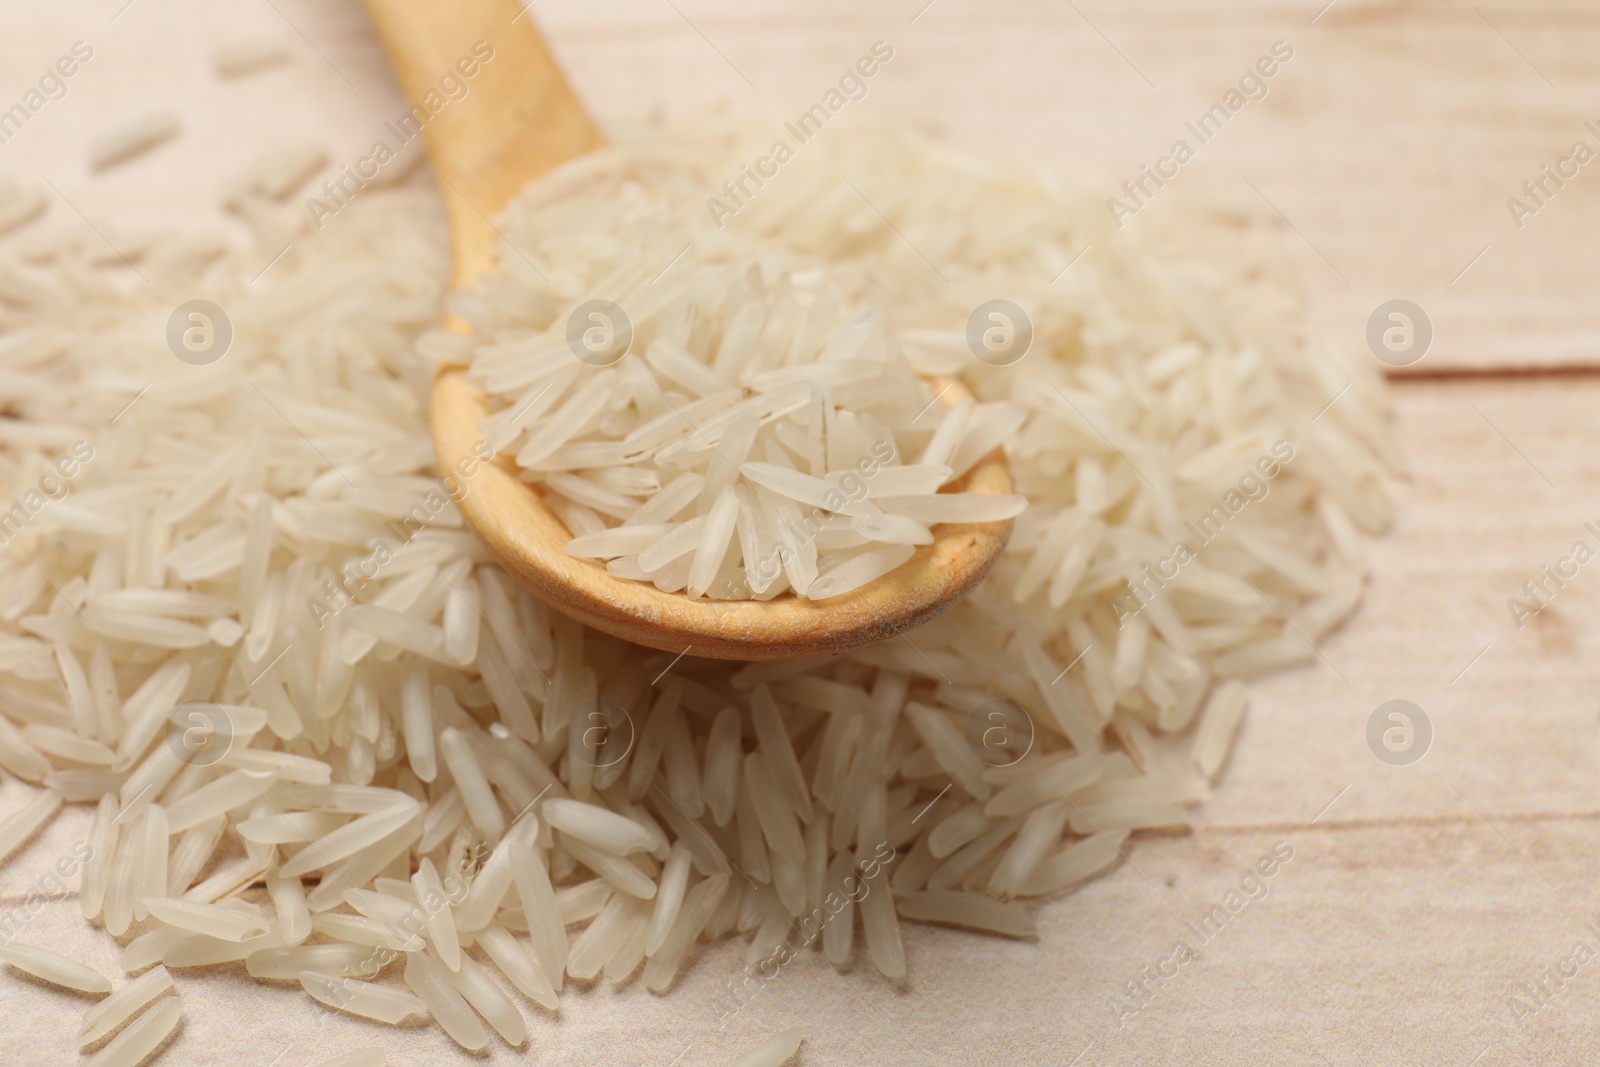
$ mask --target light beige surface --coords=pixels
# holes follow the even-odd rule
[[[896,50],[857,111],[936,124],[963,140],[1086,174],[1109,197],[1156,159],[1278,39],[1296,54],[1270,81],[1267,99],[1246,106],[1146,209],[1158,223],[1198,187],[1281,212],[1322,319],[1357,345],[1369,313],[1384,299],[1409,297],[1430,312],[1437,338],[1423,367],[1597,363],[1600,317],[1587,297],[1600,273],[1584,239],[1600,222],[1600,168],[1589,164],[1518,230],[1505,203],[1580,138],[1600,150],[1585,121],[1600,123],[1600,11],[1587,1],[1337,0],[1312,23],[1326,0],[1050,2],[1039,0],[902,0],[870,5],[834,0],[787,6],[768,0],[538,0],[535,11],[582,98],[604,122],[701,114],[712,109],[789,118],[811,105],[879,37]],[[0,147],[0,170],[50,178],[92,218],[173,218],[196,207],[173,189],[213,189],[242,158],[282,138],[322,138],[341,160],[354,160],[403,108],[356,0],[136,0],[114,21],[126,0],[64,0],[48,5],[11,5],[0,16],[7,104],[77,38],[98,50],[63,102],[51,104],[19,139]],[[174,106],[188,123],[184,140],[91,183],[83,152],[91,132],[153,106]],[[286,41],[296,53],[290,67],[220,86],[209,76],[209,52],[218,42],[265,37]]]
[[[1600,960],[1585,967],[1519,1027],[1506,1001],[1566,955],[1600,907],[1592,882],[1600,800],[1595,787],[1600,575],[1584,571],[1520,632],[1504,602],[1600,518],[1599,383],[1562,380],[1398,386],[1396,432],[1410,463],[1393,536],[1373,547],[1376,575],[1364,608],[1321,648],[1327,662],[1261,683],[1224,779],[1192,836],[1137,840],[1128,865],[1043,908],[1036,945],[906,926],[912,977],[896,989],[863,966],[841,976],[808,955],[720,1031],[714,1005],[741,958],[733,945],[702,953],[667,999],[637,989],[570,992],[557,1019],[527,1005],[532,1041],[524,1056],[497,1045],[484,1061],[550,1064],[718,1064],[790,1024],[807,1028],[800,1064],[1383,1064],[1585,1063],[1600,997]],[[1561,86],[1556,95],[1468,8],[1414,5],[1392,16],[1340,0],[1305,37],[1303,53],[1345,89],[1271,96],[1262,116],[1297,99],[1306,124],[1289,141],[1245,138],[1270,177],[1254,180],[1353,281],[1377,298],[1428,262],[1451,274],[1488,240],[1497,245],[1459,284],[1460,338],[1484,344],[1539,323],[1504,354],[1532,358],[1583,345],[1586,258],[1570,230],[1594,199],[1578,182],[1513,241],[1499,244],[1503,196],[1565,140],[1561,115],[1582,113],[1591,16],[1478,6]],[[669,4],[546,4],[538,9],[580,89],[603,116],[687,111],[716,101],[790,109],[812,97],[870,38],[898,33],[895,75],[872,91],[1014,152],[1125,167],[1150,153],[1130,144],[1214,94],[1292,17],[1308,20],[1318,5],[1264,5],[1233,13],[1078,6],[1163,88],[1152,93],[1071,9],[939,1],[910,26],[916,6],[896,4],[871,17],[677,2],[684,13],[762,88],[752,91]],[[93,220],[182,222],[233,167],[278,138],[316,136],[350,159],[399,107],[359,8],[349,2],[138,0],[112,24],[120,0],[0,12],[0,66],[8,99],[76,38],[94,41],[97,58],[21,136],[0,148],[0,170],[49,178]],[[399,1065],[465,1062],[436,1028],[399,1029],[321,1015],[297,989],[263,990],[226,968],[180,975],[187,1018],[160,1064],[311,1064],[362,1044],[383,1043]],[[1297,851],[1271,887],[1120,1029],[1108,1003],[1280,839]],[[0,976],[0,1065],[80,1063],[68,1040],[89,1001],[46,989],[6,969]],[[181,112],[186,136],[145,159],[92,180],[81,163],[87,136],[149,103]],[[1389,768],[1366,750],[1364,724],[1376,704],[1398,696],[1419,702],[1435,725],[1434,748],[1415,767]],[[68,811],[0,873],[0,910],[8,909],[86,829],[85,811]],[[287,41],[295,53],[288,67],[217,87],[207,69],[213,43],[265,35]],[[39,917],[26,935],[115,974],[116,949],[67,903]],[[1406,109],[1461,115],[1471,137],[1424,141]],[[1382,203],[1401,230],[1366,223],[1361,203]],[[14,810],[25,790],[9,779],[0,789],[0,813]],[[1037,120],[1029,137],[1006,137],[1017,113]],[[1347,287],[1310,273],[1312,285],[1332,295]]]

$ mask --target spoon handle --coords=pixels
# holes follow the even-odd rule
[[[408,121],[421,126],[446,210],[453,243],[453,285],[460,287],[491,266],[495,232],[489,221],[529,179],[603,145],[604,137],[583,108],[543,42],[532,18],[513,0],[365,0],[367,8],[386,49],[404,95],[415,106]]]

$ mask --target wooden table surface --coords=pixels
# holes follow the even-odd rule
[[[1137,839],[1125,865],[1042,908],[1038,943],[1019,944],[907,925],[912,978],[898,990],[860,967],[844,977],[807,958],[723,1030],[709,1007],[741,960],[731,945],[702,955],[667,999],[634,990],[573,992],[557,1020],[531,1013],[534,1063],[721,1064],[783,1025],[807,1027],[803,1064],[1543,1064],[1588,1062],[1600,992],[1600,958],[1559,975],[1578,942],[1600,951],[1600,897],[1590,878],[1600,846],[1596,719],[1600,708],[1600,561],[1584,569],[1520,630],[1505,603],[1600,520],[1600,379],[1581,375],[1429,379],[1396,384],[1395,433],[1407,460],[1393,535],[1373,546],[1375,577],[1360,613],[1322,645],[1318,666],[1261,681],[1226,775],[1189,835]],[[1212,4],[933,0],[860,7],[830,0],[799,8],[746,0],[543,0],[533,9],[583,97],[604,122],[721,111],[784,116],[804,108],[877,38],[897,49],[863,106],[943,128],[951,137],[1071,170],[1113,194],[1280,38],[1296,55],[1176,180],[1267,203],[1282,217],[1321,323],[1355,347],[1376,304],[1405,296],[1427,309],[1437,334],[1425,372],[1578,368],[1600,362],[1600,314],[1594,307],[1600,166],[1585,166],[1518,230],[1504,202],[1581,138],[1598,150],[1600,8],[1574,0],[1533,5],[1460,0]],[[96,49],[68,91],[0,149],[0,175],[43,180],[97,225],[213,225],[212,195],[226,174],[274,143],[311,139],[352,160],[403,107],[355,0],[74,0],[0,10],[0,102],[13,100],[77,39]],[[321,1026],[297,990],[262,994],[228,972],[184,978],[187,1021],[161,1063],[310,1063],[368,1040],[403,1048],[389,1062],[454,1062],[437,1030],[400,1033],[340,1018]],[[1119,1018],[1110,1004],[1279,841],[1295,849],[1265,898],[1247,908],[1136,1012]],[[0,1064],[77,1063],[65,1040],[83,1007],[10,974],[0,975]],[[185,135],[145,158],[97,177],[84,164],[87,139],[123,119],[168,106],[183,115]],[[1428,755],[1411,767],[1386,766],[1367,749],[1366,721],[1378,704],[1402,697],[1423,707],[1435,732]],[[9,907],[85,828],[82,812],[68,812],[0,875],[0,908]],[[251,38],[286,42],[289,65],[221,84],[209,72],[213,47]],[[36,920],[37,935],[111,971],[115,953],[65,905]],[[0,811],[20,802],[20,786],[0,786]],[[1181,198],[1154,198],[1150,214],[1175,210]]]

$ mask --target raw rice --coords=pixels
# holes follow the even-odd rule
[[[444,969],[421,952],[409,952],[407,956],[405,971],[406,984],[426,1006],[431,1015],[454,1041],[469,1051],[478,1051],[488,1046],[488,1036],[466,1000],[446,979]]]
[[[260,979],[298,980],[302,971],[307,971],[350,977],[355,976],[355,969],[372,954],[361,946],[345,943],[334,943],[296,947],[290,946],[256,949],[246,959],[247,972],[253,977]]]
[[[89,163],[91,170],[99,171],[129,160],[150,150],[165,141],[177,135],[180,125],[178,117],[169,111],[151,114],[132,120],[95,138],[89,149]]]
[[[919,921],[963,926],[1018,938],[1032,938],[1036,933],[1034,923],[1020,904],[1003,903],[985,894],[950,891],[926,891],[907,896],[898,902],[898,910],[903,917]]]
[[[391,1024],[426,1011],[464,1047],[528,1040],[522,1005],[498,991],[485,960],[542,1009],[557,1012],[566,976],[668,990],[704,945],[740,935],[758,960],[788,942],[850,877],[861,887],[809,942],[836,968],[862,955],[892,981],[909,973],[900,919],[1030,938],[1032,904],[1112,867],[1143,830],[1182,825],[1225,763],[1244,711],[1244,676],[1316,660],[1311,645],[1357,607],[1367,571],[1361,536],[1382,530],[1383,395],[1371,369],[1303,336],[1298,319],[1124,243],[1047,284],[1100,227],[1103,208],[981,159],[962,162],[904,132],[840,132],[834,149],[802,159],[720,231],[704,215],[704,193],[738,144],[722,134],[635,138],[543,177],[507,207],[500,269],[447,301],[475,335],[437,332],[445,262],[433,205],[404,190],[367,191],[310,243],[288,197],[327,157],[316,145],[287,146],[250,163],[223,195],[260,244],[247,255],[191,238],[156,237],[129,249],[152,284],[133,289],[87,240],[0,241],[0,268],[33,280],[0,299],[0,367],[15,414],[0,437],[0,504],[77,439],[94,444],[66,499],[52,501],[0,550],[0,766],[28,784],[0,821],[2,861],[68,804],[95,803],[80,911],[128,943],[120,962],[136,978],[86,1015],[80,1039],[143,1057],[177,1025],[176,998],[127,1020],[171,985],[167,969],[238,960],[257,981],[296,981],[319,1003]],[[742,665],[650,652],[585,629],[530,597],[490,561],[441,486],[426,435],[427,388],[438,360],[466,363],[493,400],[484,436],[540,488],[574,536],[567,549],[631,579],[724,600],[838,594],[895,568],[946,523],[1016,517],[1010,548],[980,588],[905,639],[803,661]],[[1130,586],[1278,440],[1294,444],[1269,488],[1163,587],[1133,600]],[[209,292],[250,339],[208,369],[180,365],[135,322]],[[1011,368],[974,361],[963,333],[976,290],[1011,294],[1034,320],[1034,348]],[[636,347],[612,367],[583,366],[565,345],[565,313],[592,296],[625,306]],[[1017,496],[968,497],[957,481],[996,446],[1004,448]],[[828,193],[854,161],[893,206],[894,225]],[[906,243],[963,250],[950,286],[933,286]],[[741,1062],[772,1067],[795,1054],[800,1033],[786,1030]],[[104,158],[149,148],[166,126],[123,130]],[[628,729],[594,741],[595,706],[624,711]],[[221,753],[184,745],[202,704]],[[0,220],[29,217],[31,199],[0,189]],[[995,725],[1028,727],[1026,743],[989,744]],[[381,961],[399,951],[417,999]],[[941,393],[938,378],[959,378],[972,400]],[[287,242],[295,246],[255,285],[246,284]],[[466,897],[431,907],[459,879]],[[345,1067],[384,1062],[363,1049]]]
[[[63,987],[90,993],[109,993],[112,989],[111,981],[94,969],[62,955],[35,947],[11,943],[0,945],[0,961],[41,979]]]
[[[442,882],[431,860],[425,857],[412,878],[417,900],[425,913],[429,939],[445,967],[451,972],[458,971],[463,964],[457,932]]]
[[[410,994],[350,978],[337,976],[305,969],[298,976],[299,982],[309,995],[324,1005],[392,1025],[413,1014],[418,1014],[428,1010],[425,1004]]]
[[[216,939],[233,942],[242,942],[267,934],[268,926],[257,918],[214,905],[167,898],[145,897],[142,902],[152,916],[173,927]]]
[[[459,970],[442,969],[440,973],[481,1017],[491,1025],[507,1044],[517,1048],[527,1041],[527,1027],[517,1007],[472,957],[461,957]]]
[[[281,43],[266,41],[251,41],[238,43],[216,49],[212,56],[213,66],[218,76],[225,78],[236,78],[269,67],[287,62],[288,50]]]
[[[622,855],[650,849],[655,845],[655,836],[630,819],[595,805],[564,798],[551,798],[544,803],[540,814],[553,827],[607,851]]]
[[[775,1035],[749,1051],[736,1062],[734,1067],[780,1067],[791,1059],[799,1049],[804,1037],[803,1032],[798,1028],[790,1028]]]
[[[63,801],[62,795],[53,789],[46,788],[27,802],[21,809],[0,822],[0,863],[4,860],[58,812]]]
[[[522,994],[549,1010],[556,1010],[558,1003],[556,992],[545,977],[541,968],[535,963],[512,935],[498,926],[492,925],[477,933],[477,944],[482,947],[491,960]]]
[[[79,1048],[93,1044],[119,1028],[136,1014],[173,986],[170,974],[164,967],[159,966],[132,980],[85,1013],[77,1037]]]
[[[1230,748],[1235,734],[1242,720],[1248,695],[1245,686],[1237,680],[1232,680],[1218,687],[1209,699],[1200,716],[1192,745],[1190,757],[1195,769],[1208,781],[1215,779]]]
[[[182,1014],[182,1004],[177,996],[163,998],[108,1042],[106,1046],[88,1061],[88,1067],[138,1067],[168,1036],[177,1026]]]

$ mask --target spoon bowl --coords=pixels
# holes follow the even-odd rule
[[[968,593],[996,562],[1010,534],[1010,521],[935,526],[934,540],[893,571],[850,592],[816,602],[787,593],[768,601],[711,600],[657,590],[653,585],[615,577],[596,561],[569,556],[562,547],[573,536],[544,503],[537,489],[520,479],[510,455],[479,466],[479,424],[489,413],[485,396],[468,381],[462,366],[444,366],[438,374],[431,399],[431,421],[439,469],[445,473],[477,469],[457,503],[463,517],[505,569],[536,596],[583,624],[643,646],[704,657],[744,660],[786,659],[831,654],[894,636],[929,619]],[[440,187],[452,238],[453,285],[463,288],[494,264],[495,216],[528,180],[606,143],[551,58],[531,20],[514,0],[366,0],[407,99],[422,100],[479,40],[493,48],[492,59],[478,66],[468,97],[431,117],[422,130]],[[1011,476],[999,449],[942,491],[1006,494],[1012,492]]]

